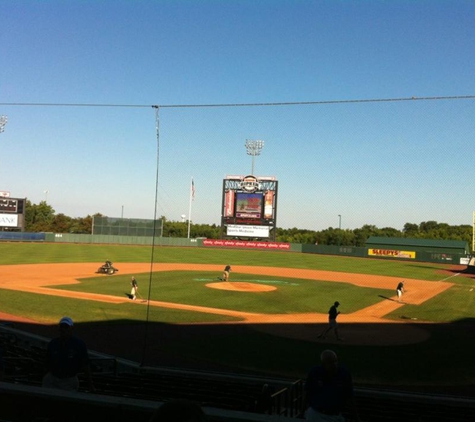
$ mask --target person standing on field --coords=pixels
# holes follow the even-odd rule
[[[231,267],[230,265],[226,265],[226,267],[224,268],[221,280],[224,281],[228,281],[229,277],[229,273],[231,272]]]
[[[341,313],[337,309],[340,304],[337,300],[330,308],[328,312],[329,318],[329,323],[328,327],[317,337],[320,338],[325,339],[327,333],[333,329],[334,329],[336,338],[341,341],[343,339],[339,336],[338,329],[337,316]]]
[[[130,297],[132,300],[136,300],[136,296],[138,291],[138,284],[134,276],[132,276],[131,281],[131,288]]]
[[[402,296],[404,292],[404,281],[402,281],[397,285],[396,294],[397,292],[398,301],[401,302]]]

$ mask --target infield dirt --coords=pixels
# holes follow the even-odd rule
[[[80,279],[93,276],[100,263],[70,263],[68,264],[41,264],[0,266],[0,288],[56,296],[120,304],[131,301],[124,297],[61,290],[54,287],[58,285],[78,283]],[[397,321],[385,318],[386,315],[403,306],[393,296],[353,313],[339,315],[340,332],[346,344],[385,345],[406,344],[427,340],[430,334],[423,324],[408,320]],[[283,314],[262,314],[158,301],[143,302],[136,301],[137,306],[152,306],[240,317],[242,321],[217,323],[213,324],[252,324],[253,328],[273,335],[317,342],[317,335],[327,321],[327,314],[315,313]],[[400,278],[359,274],[301,269],[247,266],[233,266],[233,276],[239,273],[308,279],[350,283],[359,286],[389,289],[394,289]],[[404,279],[410,288],[404,296],[405,303],[420,304],[451,287],[453,283],[445,282],[432,282],[414,279]],[[260,293],[277,287],[237,281],[223,283],[213,283],[208,287]],[[184,270],[221,272],[221,265],[154,264],[153,271],[163,271]],[[136,263],[120,263],[121,274],[132,274],[145,273],[150,270],[150,264]],[[0,313],[0,319],[34,324],[37,323],[21,316]],[[333,342],[332,337],[323,342]],[[298,328],[294,324],[301,324]]]

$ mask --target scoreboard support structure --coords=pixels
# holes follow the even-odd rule
[[[223,181],[221,221],[221,239],[276,241],[276,236],[278,182],[276,178],[271,176],[257,176],[249,175],[247,176],[227,176]]]

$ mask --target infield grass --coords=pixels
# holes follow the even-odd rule
[[[381,300],[380,296],[392,296],[394,292],[383,289],[373,289],[358,287],[350,284],[261,276],[233,273],[233,279],[278,286],[277,290],[270,292],[253,293],[216,290],[204,286],[216,280],[216,273],[182,271],[138,275],[141,296],[148,299],[150,286],[150,299],[248,312],[273,313],[327,312],[329,304],[337,300],[342,303],[342,311],[349,313],[373,304]],[[405,261],[397,261],[279,252],[196,248],[156,247],[153,256],[156,263],[193,263],[270,266],[275,267],[298,268],[413,278],[437,282],[448,276],[440,270],[448,267],[443,265]],[[57,243],[0,243],[0,265],[19,264],[85,262],[102,262],[109,258],[120,270],[120,262],[151,262],[151,247],[143,246],[67,244]],[[455,284],[452,288],[418,306],[408,305],[388,315],[388,318],[398,319],[409,316],[422,321],[449,322],[473,317],[475,312],[475,290],[471,291],[473,280],[462,277],[451,277],[449,281]],[[118,273],[111,277],[93,277],[81,280],[80,284],[62,286],[58,288],[112,295],[123,296],[130,291],[129,276]],[[222,320],[220,316],[203,315],[197,319],[193,312],[172,312],[180,323],[201,320]],[[2,296],[0,302],[6,312],[11,307]],[[88,318],[79,305],[78,314],[82,320]],[[25,308],[26,317],[36,318],[38,313],[29,314]],[[32,295],[27,302],[34,304],[37,295]],[[9,292],[10,295],[24,295],[19,292]],[[166,321],[171,321],[172,317],[166,316]],[[132,311],[131,318],[138,318]]]
[[[406,305],[388,316],[399,320],[404,317],[416,318],[420,321],[433,321],[437,324],[424,324],[430,332],[429,340],[409,345],[370,347],[341,344],[330,345],[350,368],[358,383],[402,385],[473,385],[475,381],[475,368],[471,363],[474,340],[475,293],[473,279],[457,275],[449,280],[454,286],[420,305]],[[217,274],[199,271],[177,271],[148,274],[137,274],[141,296],[148,297],[149,279],[152,279],[151,299],[155,300],[262,313],[327,312],[329,304],[336,300],[341,301],[343,312],[351,312],[379,301],[379,295],[388,296],[388,290],[358,288],[348,284],[232,273],[242,281],[280,286],[277,291],[258,293],[220,291],[204,286],[216,279]],[[224,331],[218,339],[188,338],[178,337],[161,346],[170,353],[239,368],[286,376],[305,376],[306,372],[317,360],[322,346],[309,342],[284,338],[250,330],[237,337],[232,330]],[[157,247],[154,252],[155,263],[185,263],[247,265],[312,269],[421,279],[436,282],[447,278],[448,265],[438,264],[278,252],[195,248]],[[120,321],[149,321],[174,324],[181,323],[234,321],[238,319],[207,313],[150,307],[150,314],[146,315],[147,307],[134,303],[114,304],[3,290],[0,296],[1,311],[27,317],[48,324],[54,324],[62,314],[74,315],[75,322],[92,322],[114,324]],[[139,246],[16,243],[0,243],[0,265],[47,263],[88,262],[103,262],[108,258],[120,269],[120,262],[151,262],[151,247]],[[129,276],[120,274],[109,277],[93,277],[81,280],[79,284],[54,287],[64,289],[123,296],[130,291]]]
[[[151,284],[148,283],[149,274],[134,275],[139,282],[139,292],[144,297],[156,301],[162,301],[256,313],[281,314],[314,312],[326,313],[330,305],[337,299],[342,303],[340,309],[347,313],[353,312],[381,301],[380,295],[393,295],[393,290],[362,288],[346,283],[336,283],[328,281],[319,281],[291,278],[232,273],[232,281],[248,282],[255,285],[278,286],[274,291],[256,292],[234,291],[215,289],[206,286],[217,282],[216,273],[193,271],[167,271],[154,273]],[[67,285],[54,287],[68,290],[90,292],[118,296],[124,296],[129,292],[130,279],[128,275],[119,275],[111,277],[97,277],[86,279],[82,279],[80,284]],[[187,322],[183,320],[178,322]]]

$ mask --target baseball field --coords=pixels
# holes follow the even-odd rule
[[[470,394],[475,383],[475,368],[471,363],[474,343],[475,289],[474,276],[463,273],[464,266],[280,252],[193,248],[98,245],[21,243],[0,243],[0,320],[14,322],[17,328],[48,337],[56,335],[56,323],[64,314],[74,318],[76,334],[86,341],[90,349],[110,354],[147,365],[161,365],[295,378],[304,377],[323,349],[332,348],[352,371],[356,384],[363,385],[462,394]],[[322,341],[316,337],[327,325],[327,310],[336,301],[340,302],[339,332],[344,341],[337,341],[332,332]],[[105,260],[111,260],[120,272],[110,276],[95,273]],[[139,281],[137,300],[129,300],[131,276]],[[395,289],[400,280],[405,280],[406,290],[401,302],[397,301]],[[218,280],[226,263],[233,267],[228,283]]]

